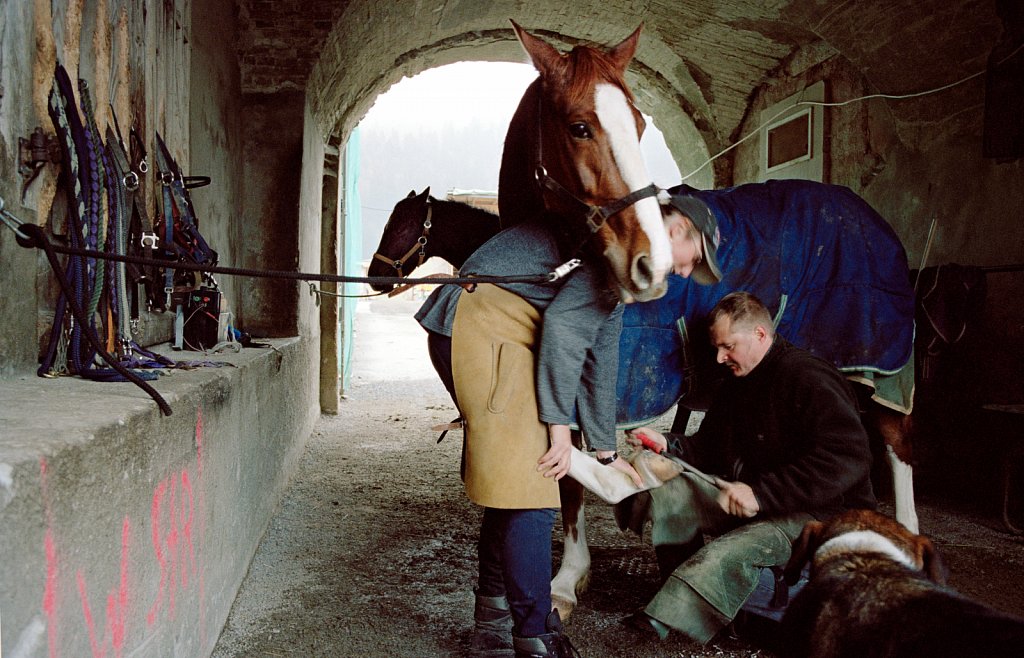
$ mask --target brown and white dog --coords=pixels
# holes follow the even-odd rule
[[[796,583],[805,562],[811,561],[810,580],[789,605],[782,622],[782,638],[778,651],[783,656],[815,658],[834,657],[987,657],[1024,655],[1024,619],[1011,617],[961,595],[945,585],[947,571],[930,539],[912,533],[896,521],[872,511],[860,510],[842,513],[826,522],[809,522],[794,545],[792,556],[785,569],[787,583]]]

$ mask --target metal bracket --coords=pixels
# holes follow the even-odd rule
[[[28,138],[19,137],[18,171],[25,180],[23,184],[21,196],[23,201],[28,187],[34,180],[45,165],[49,163],[57,164],[61,162],[60,144],[55,134],[46,134],[41,127],[36,127]]]

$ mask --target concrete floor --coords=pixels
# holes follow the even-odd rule
[[[455,410],[426,357],[425,334],[411,317],[419,301],[377,299],[361,303],[356,319],[354,370],[349,393],[338,416],[322,416],[291,485],[257,552],[214,653],[214,658],[265,656],[464,656],[472,615],[472,586],[475,579],[475,540],[480,511],[466,501],[458,476],[460,436],[456,434],[438,445],[428,426],[453,419]],[[646,601],[658,587],[650,539],[616,531],[607,505],[588,506],[588,533],[595,565],[591,583],[566,629],[584,657],[720,656],[731,658],[772,655],[757,645],[731,635],[702,647],[675,635],[663,644],[630,636],[619,621]],[[1024,615],[1024,539],[1004,532],[993,508],[969,506],[922,492],[917,501],[923,531],[934,539],[952,571],[952,584],[963,593],[1007,612]],[[555,559],[560,559],[561,541],[554,541]]]

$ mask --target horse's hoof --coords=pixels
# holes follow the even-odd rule
[[[552,599],[552,610],[558,610],[560,618],[563,622],[568,619],[575,607],[575,603],[566,599],[561,597],[553,596]]]
[[[680,469],[676,463],[669,459],[647,450],[636,451],[636,453],[632,460],[632,464],[649,488],[655,488],[661,486],[665,482],[676,477],[680,474]]]

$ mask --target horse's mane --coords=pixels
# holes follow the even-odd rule
[[[507,228],[539,216],[545,212],[544,203],[534,176],[534,167],[537,162],[537,108],[542,80],[538,77],[526,90],[510,122],[505,139],[499,175],[498,195],[499,213],[502,229]]]
[[[438,199],[431,196],[430,201],[437,206],[442,206],[445,208],[444,212],[462,217],[469,218],[473,221],[487,224],[494,223],[498,223],[499,219],[498,215],[491,211],[483,208],[476,207],[464,202],[444,199]]]

